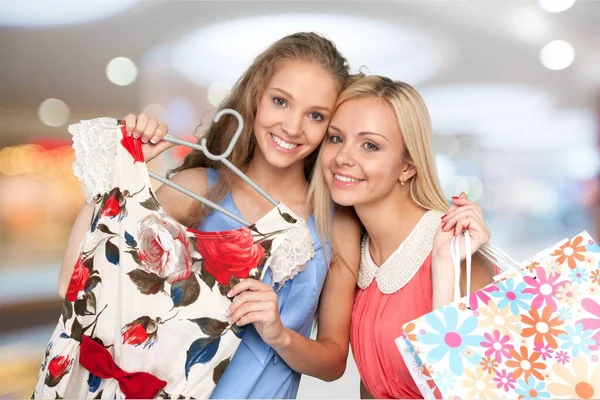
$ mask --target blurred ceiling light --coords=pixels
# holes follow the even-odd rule
[[[463,178],[465,180],[467,188],[465,192],[471,201],[478,201],[482,197],[483,193],[483,184],[480,179],[474,176],[468,176]]]
[[[540,7],[544,10],[551,13],[557,13],[565,11],[572,7],[576,0],[538,0]]]
[[[539,90],[532,87],[500,83],[466,83],[430,87],[422,89],[421,93],[430,112],[433,126],[436,132],[451,132],[480,133],[482,127],[491,121],[495,123],[498,119],[505,118],[527,117],[530,113],[549,108],[551,104],[551,98],[548,93]]]
[[[422,83],[433,76],[444,62],[439,44],[434,42],[429,36],[400,24],[395,24],[381,20],[363,17],[328,14],[275,14],[237,19],[209,25],[185,37],[169,49],[172,67],[194,83],[206,87],[215,82],[235,82],[257,55],[272,43],[284,36],[299,31],[312,31],[320,33],[334,41],[356,72],[363,65],[367,67],[371,74],[380,74],[416,84]]]
[[[556,109],[550,109],[543,112],[533,112],[527,117],[520,116],[513,119],[499,115],[491,119],[484,128],[485,134],[479,135],[483,146],[498,149],[509,149],[537,151],[565,151],[583,148],[593,145],[595,138],[596,123],[593,113],[588,109],[574,109],[570,110]],[[554,163],[553,159],[548,159],[549,163]]]
[[[46,125],[54,127],[58,127],[64,125],[68,120],[70,114],[70,110],[66,103],[61,100],[53,98],[50,98],[43,101],[40,105],[38,109],[38,115],[40,120]]]
[[[549,35],[550,29],[548,24],[548,20],[544,18],[542,13],[536,8],[529,3],[519,3],[515,5],[514,12],[510,15],[508,25],[511,32],[520,39],[528,43],[537,44],[543,41]]]
[[[209,86],[207,94],[208,99],[210,104],[216,107],[218,107],[221,103],[229,94],[232,88],[231,84],[224,82],[215,82]]]
[[[132,7],[138,0],[101,1],[97,0],[46,0],[42,1],[36,0],[4,0],[0,2],[0,26],[29,27],[59,26],[81,24],[110,17],[122,12]]]
[[[465,187],[461,186],[467,183],[465,182],[463,177],[458,175],[451,175],[453,176],[448,176],[442,181],[441,179],[440,181],[442,188],[443,193],[446,199],[449,200],[454,196],[457,196],[460,192],[460,191],[464,191]],[[460,189],[458,192],[457,189]],[[462,185],[458,184],[461,183]]]
[[[459,142],[457,138],[454,134],[450,133],[440,133],[435,135],[434,136],[434,150],[437,156],[438,155],[453,156],[457,154],[459,149]]]
[[[201,122],[197,114],[195,106],[186,98],[173,98],[167,105],[167,117],[166,121],[169,127],[169,133],[180,136],[185,135],[189,135],[193,133],[195,127]]]
[[[135,81],[137,77],[138,71],[136,66],[134,62],[128,58],[124,57],[117,57],[108,62],[106,69],[106,75],[109,80],[113,83],[120,86],[125,86],[129,85]]]
[[[570,66],[573,62],[575,58],[575,51],[572,45],[565,41],[561,40],[555,40],[545,45],[540,52],[540,60],[543,66],[551,70],[562,70]]]
[[[447,156],[438,154],[436,150],[436,164],[439,180],[441,185],[443,186],[451,182],[455,182],[453,181],[455,174],[455,166],[453,161]]]
[[[429,109],[434,130],[442,136],[444,132],[461,132],[472,134],[480,146],[491,149],[546,151],[576,149],[588,146],[595,141],[595,121],[593,113],[588,109],[563,109],[555,108],[549,93],[527,86],[504,84],[457,84],[423,88],[421,92]]]

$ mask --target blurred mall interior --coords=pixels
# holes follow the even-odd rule
[[[563,238],[587,230],[600,240],[598,208],[600,203],[598,138],[600,130],[600,2],[591,0],[473,1],[264,1],[64,1],[1,0],[0,9],[0,398],[23,398],[31,394],[47,342],[59,315],[61,303],[57,293],[57,275],[71,225],[84,199],[79,183],[72,173],[73,154],[67,126],[77,121],[102,116],[120,117],[141,111],[167,122],[174,137],[189,139],[198,123],[207,126],[218,105],[254,56],[279,37],[297,31],[316,31],[334,40],[355,71],[385,75],[410,83],[421,92],[431,112],[440,177],[447,197],[463,191],[482,205],[496,245],[521,260]],[[338,382],[326,383],[304,377],[299,398],[358,398],[358,374],[350,356],[347,372]],[[163,173],[179,163],[187,149],[175,148],[151,163],[152,170]]]

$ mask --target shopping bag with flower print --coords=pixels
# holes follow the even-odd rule
[[[552,398],[585,399],[600,398],[600,247],[584,232],[550,251],[526,268],[524,274],[514,274],[483,289],[487,300],[480,299],[476,311],[467,306],[468,298],[461,299],[406,324],[404,328],[414,327],[415,338],[404,338],[417,352],[424,365],[435,365],[428,373],[443,398],[488,399],[513,398]]]
[[[410,373],[412,378],[416,384],[424,400],[432,400],[441,398],[441,394],[429,372],[432,368],[430,366],[424,365],[417,351],[412,345],[409,339],[415,340],[416,335],[414,331],[414,323],[409,323],[403,328],[404,332],[402,336],[396,339],[395,342]]]

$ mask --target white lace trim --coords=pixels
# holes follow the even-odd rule
[[[369,248],[369,237],[365,235],[361,247],[361,258],[357,284],[362,289],[366,289],[375,279],[381,292],[385,294],[390,294],[394,293],[406,285],[413,278],[433,249],[433,239],[441,223],[442,213],[435,211],[428,211],[394,253],[379,267],[375,264],[370,255]]]
[[[306,263],[315,256],[315,251],[313,246],[311,233],[305,221],[301,218],[294,216],[298,220],[288,230],[283,241],[276,249],[270,258],[269,263],[273,280],[273,284],[281,285],[286,281],[291,279],[306,268]]]
[[[73,167],[74,174],[80,181],[88,204],[92,201],[96,195],[108,192],[112,187],[117,143],[118,145],[121,135],[116,119],[103,117],[90,120],[85,120],[69,126],[68,131],[73,135],[73,148],[75,152],[75,161]]]

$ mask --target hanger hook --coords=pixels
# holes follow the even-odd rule
[[[206,146],[206,138],[202,137],[200,144],[203,148],[203,151],[206,157],[212,160],[216,161],[220,161],[227,158],[230,155],[242,132],[244,124],[243,119],[241,115],[238,111],[231,109],[222,109],[216,113],[213,119],[214,122],[218,122],[223,115],[228,114],[232,115],[236,118],[238,122],[238,126],[236,131],[233,136],[226,150],[220,155],[216,155],[211,153]]]

